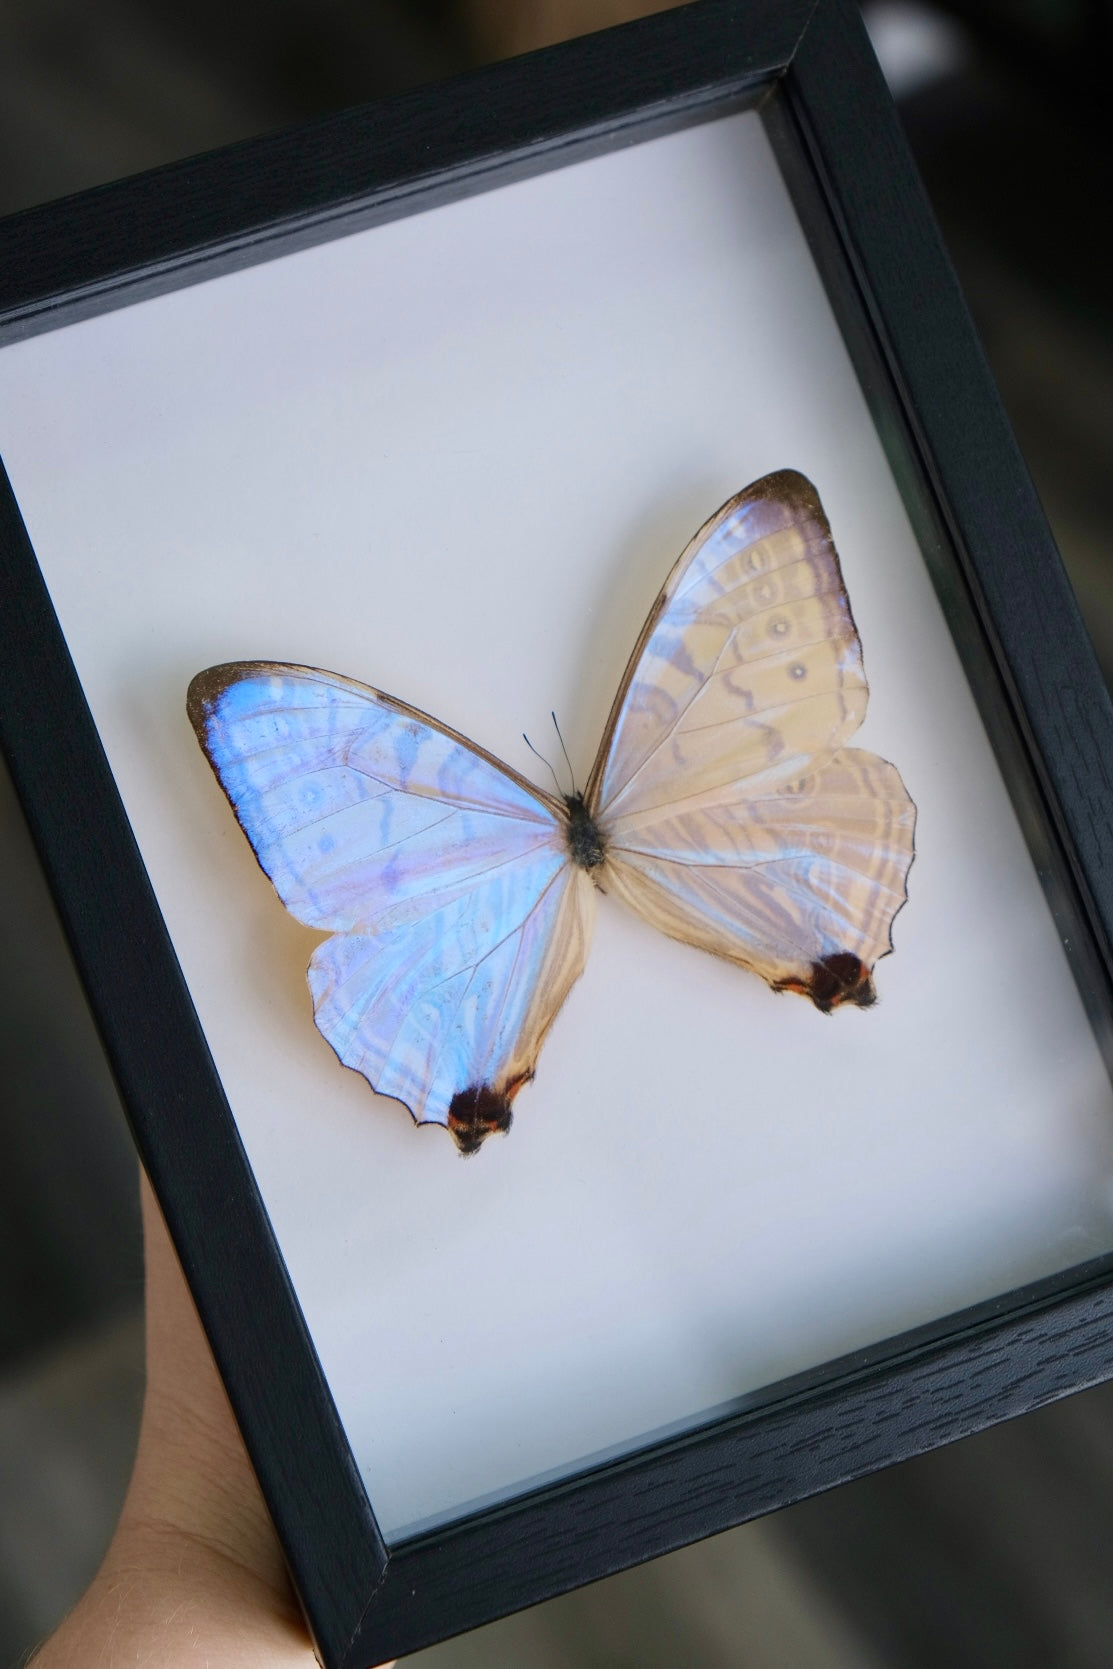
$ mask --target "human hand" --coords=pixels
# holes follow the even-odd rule
[[[33,1659],[33,1669],[108,1669],[115,1665],[148,1669],[312,1669],[316,1661],[272,1525],[160,1211],[144,1177],[142,1191],[146,1268],[147,1386],[135,1467],[119,1523],[101,1569],[83,1598]]]

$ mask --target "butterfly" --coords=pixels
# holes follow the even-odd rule
[[[303,666],[251,661],[212,667],[193,678],[186,705],[197,736],[263,869],[293,917],[330,935],[315,949],[307,972],[317,1025],[341,1062],[408,1107],[416,1122],[446,1124],[464,1155],[510,1126],[512,1100],[533,1075],[541,1046],[588,955],[597,890],[614,896],[665,934],[754,971],[776,991],[806,994],[820,1011],[874,1003],[873,964],[888,952],[914,852],[915,808],[894,765],[846,743],[862,722],[868,697],[861,647],[827,520],[811,482],[787,469],[767,476],[732,497],[695,534],[662,586],[627,665],[584,791],[549,794],[453,730],[403,702],[345,677]]]

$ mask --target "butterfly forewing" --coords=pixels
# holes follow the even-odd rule
[[[864,716],[868,695],[859,642],[829,528],[814,488],[796,472],[779,472],[738,494],[698,533],[667,580],[623,681],[588,792],[608,852],[603,884],[662,931],[753,969],[776,988],[805,991],[821,1008],[873,1001],[872,965],[891,948],[890,924],[905,898],[905,879],[913,855],[914,807],[895,768],[874,755],[843,747]]]
[[[564,809],[436,721],[363,685],[312,669],[265,663],[238,663],[201,673],[190,688],[189,711],[198,736],[266,873],[290,912],[307,924],[338,935],[317,948],[309,971],[317,1024],[342,1061],[362,1073],[377,1090],[405,1101],[417,1120],[448,1124],[462,1149],[472,1151],[490,1130],[508,1127],[513,1094],[531,1074],[543,1037],[583,965],[590,934],[593,889],[569,860]]]
[[[312,669],[263,663],[238,663],[201,673],[190,687],[189,710],[196,731],[263,868],[291,913],[310,926],[336,932],[403,918],[429,889],[446,881],[458,888],[496,864],[511,862],[553,843],[556,813],[537,792],[431,719],[351,680]]]
[[[696,535],[668,578],[622,682],[588,792],[592,810],[612,824],[736,780],[789,780],[851,736],[864,715],[868,693],[859,643],[825,517],[813,488],[795,472],[782,472],[754,485],[727,503]]]
[[[342,1062],[409,1107],[417,1121],[447,1124],[464,1153],[509,1124],[511,1099],[532,1073],[543,1038],[586,961],[597,882],[667,934],[753,969],[777,989],[801,990],[821,1008],[873,1001],[872,966],[887,951],[913,853],[915,810],[894,765],[846,744],[864,718],[868,694],[860,646],[829,528],[813,486],[788,470],[768,477],[731,499],[696,535],[669,576],[629,661],[585,795],[560,803],[439,722],[365,685],[311,668],[243,662],[200,673],[189,689],[189,712],[196,731],[264,871],[297,919],[333,935],[315,950],[308,973],[317,1024]]]

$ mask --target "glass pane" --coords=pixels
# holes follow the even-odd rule
[[[308,1322],[380,1522],[391,1538],[635,1444],[787,1376],[1113,1247],[1113,1093],[906,515],[757,114],[744,113],[663,137],[9,347],[0,354],[0,445]],[[522,731],[563,770],[548,714],[554,709],[582,786],[632,644],[668,569],[695,528],[743,484],[782,467],[811,477],[830,517],[864,650],[871,706],[855,741],[897,764],[919,808],[918,853],[873,1010],[823,1014],[730,965],[667,939],[604,897],[589,960],[516,1103],[513,1131],[464,1163],[441,1128],[414,1129],[408,1114],[340,1065],[313,1025],[303,970],[320,937],[291,919],[258,868],[195,742],[183,705],[191,675],[221,660],[267,658],[325,667],[400,695],[547,787]]]

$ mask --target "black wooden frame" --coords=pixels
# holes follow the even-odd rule
[[[852,0],[701,0],[696,4],[287,134],[244,144],[16,216],[0,225],[0,344],[721,113],[759,104],[834,305],[1065,938],[1100,1042],[1113,1057],[1113,711],[1034,492],[1004,417]],[[0,735],[149,1173],[161,1200],[293,1570],[322,1661],[332,1669],[361,1669],[1033,1407],[1113,1374],[1113,1255],[770,1388],[691,1432],[388,1548],[375,1524],[6,478],[0,473]]]

